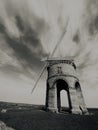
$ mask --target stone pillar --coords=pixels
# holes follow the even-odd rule
[[[71,113],[72,107],[70,94],[68,89],[67,93],[68,97],[69,109],[70,114]]]
[[[81,88],[80,84],[79,84],[77,81],[75,86],[76,88],[77,96],[79,103],[79,107],[82,112],[82,114],[88,114],[88,112],[85,104],[84,99]]]
[[[55,86],[50,86],[49,90],[48,91],[48,97],[47,102],[48,100],[47,104],[47,108],[45,108],[49,111],[58,113],[56,112],[58,112],[57,103],[57,91],[56,84],[53,85]]]
[[[81,110],[79,108],[79,102],[77,96],[76,89],[74,88],[69,88],[70,97],[71,103],[71,108],[72,106],[71,113],[76,114],[82,114]]]
[[[57,88],[57,102],[58,112],[62,111],[61,110],[61,100],[60,93],[60,89]]]

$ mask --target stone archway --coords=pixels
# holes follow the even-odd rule
[[[69,113],[71,109],[71,102],[70,98],[69,89],[67,82],[61,79],[60,79],[56,81],[57,93],[57,103],[58,111],[61,112],[62,111],[61,100],[61,92],[62,90],[66,91],[67,95],[68,105],[69,106],[68,109]]]

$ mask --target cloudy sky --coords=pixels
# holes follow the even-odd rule
[[[97,52],[98,46],[98,0],[39,0],[0,0],[0,101],[20,102],[38,104],[44,104],[45,102],[46,83],[45,80],[47,76],[46,71],[38,84],[33,94],[31,96],[31,91],[34,85],[34,83],[40,71],[44,64],[40,59],[47,57],[53,50],[62,33],[66,27],[67,32],[55,53],[54,57],[73,57],[77,66],[77,71],[81,84],[86,104],[89,107],[98,107],[98,50]]]

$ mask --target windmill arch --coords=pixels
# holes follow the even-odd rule
[[[66,81],[63,79],[59,79],[55,81],[57,89],[57,105],[59,113],[61,110],[62,112],[61,98],[61,93],[63,89],[65,91],[65,95],[67,93],[68,109],[69,112],[71,109],[71,103],[69,91],[69,87],[67,81]],[[64,99],[63,98],[63,100],[64,100]]]

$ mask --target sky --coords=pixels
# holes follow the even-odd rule
[[[98,107],[97,98],[98,100],[98,50],[97,52],[98,44],[98,0],[38,0],[0,0],[0,101],[17,102],[35,104],[45,104],[46,83],[47,73],[46,71],[43,76],[42,76],[33,94],[31,96],[31,91],[38,76],[42,68],[45,63],[40,60],[50,55],[53,50],[64,30],[66,28],[66,33],[63,38],[54,55],[54,57],[72,57],[74,60],[77,67],[77,73],[79,78],[85,101],[87,107]]]

